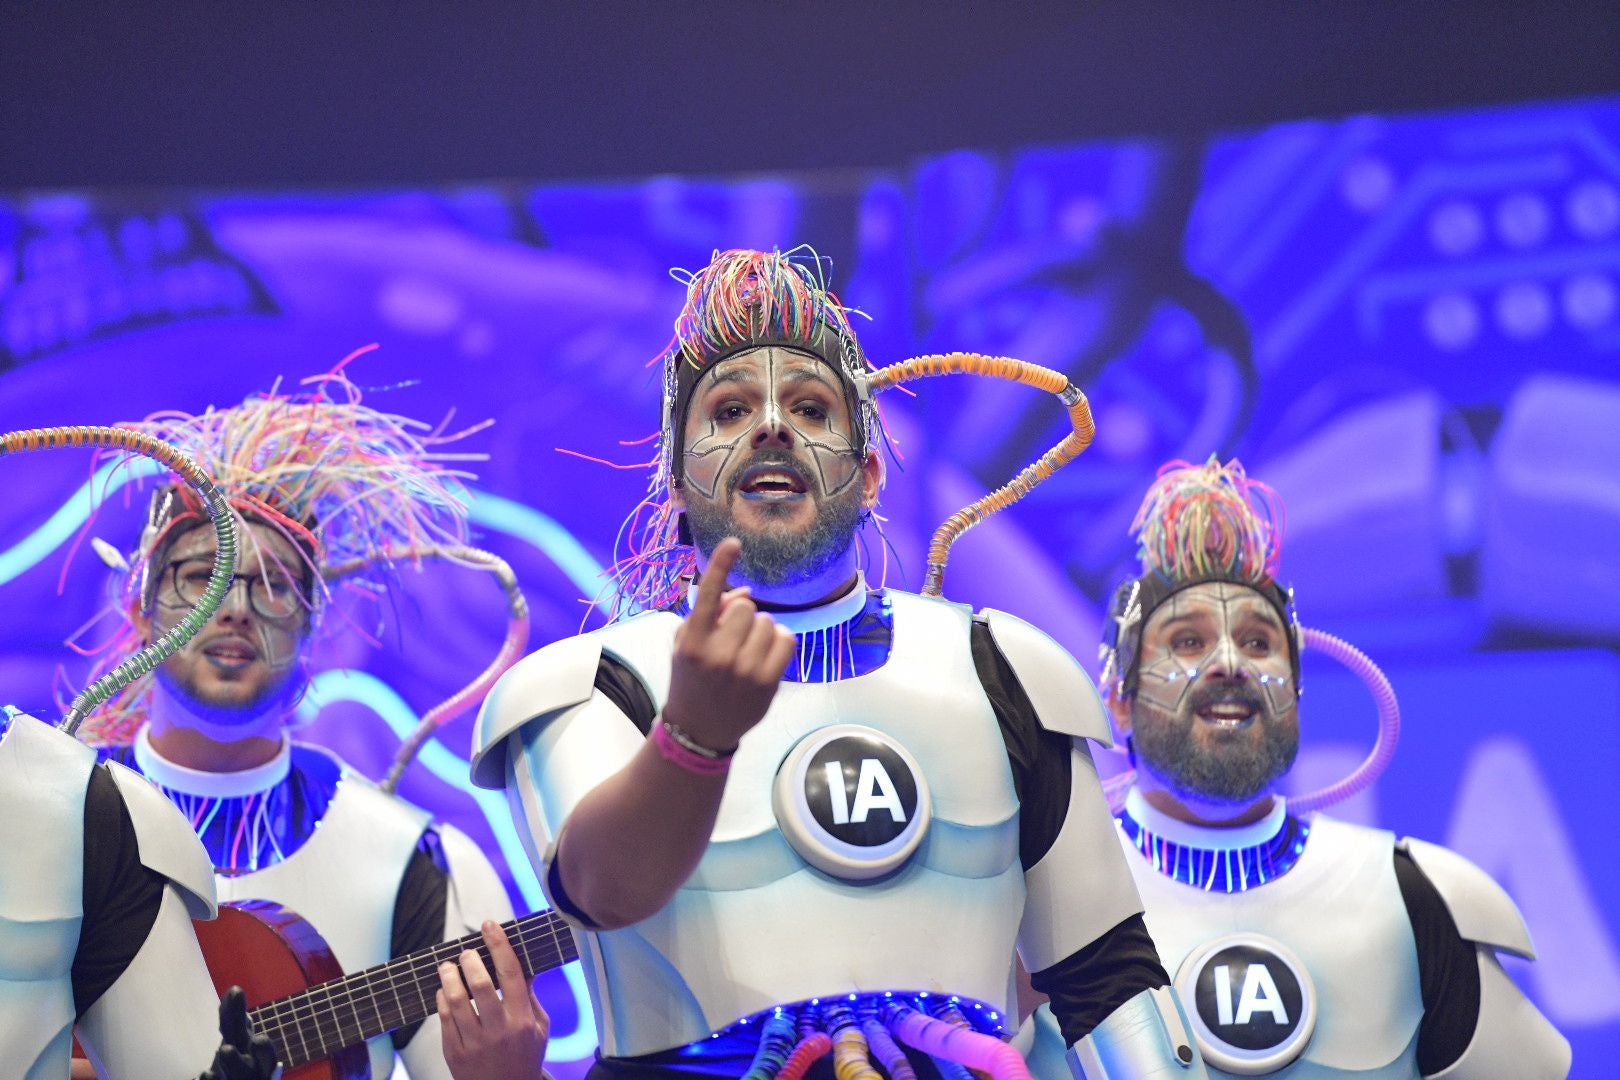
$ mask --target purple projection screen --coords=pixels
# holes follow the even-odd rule
[[[946,585],[952,599],[1005,609],[1038,623],[1090,666],[1104,598],[1132,558],[1125,529],[1161,461],[1237,454],[1288,503],[1283,569],[1306,624],[1348,638],[1384,666],[1401,698],[1406,728],[1394,765],[1375,787],[1336,809],[1338,815],[1450,845],[1494,874],[1522,906],[1542,955],[1512,971],[1576,1046],[1575,1076],[1598,1077],[1620,1053],[1620,869],[1606,784],[1620,772],[1620,279],[1620,99],[1475,112],[1293,123],[1226,137],[949,153],[901,171],[537,186],[521,183],[369,191],[56,192],[0,197],[0,427],[122,422],[165,408],[196,412],[323,371],[359,345],[382,345],[348,369],[373,406],[434,422],[496,421],[465,448],[489,454],[473,484],[477,539],[515,566],[535,610],[531,648],[576,631],[645,475],[558,453],[559,448],[624,464],[646,460],[659,406],[650,361],[666,342],[681,293],[667,268],[700,266],[714,248],[810,244],[833,261],[834,288],[868,315],[862,338],[879,364],[952,348],[1013,356],[1063,369],[1091,396],[1099,429],[1094,448],[1029,499],[961,540]],[[468,570],[430,565],[383,600],[354,600],[355,633],[321,649],[301,731],[376,778],[417,716],[463,684],[495,655],[504,627],[500,589]],[[70,557],[93,491],[88,455],[58,453],[3,462],[9,504],[0,522],[0,700],[49,716],[57,672],[78,685],[87,665],[63,646],[108,603],[108,576],[86,544]],[[959,377],[884,402],[897,450],[882,508],[889,545],[868,536],[869,574],[915,589],[931,528],[1057,441],[1064,419],[1047,398],[1023,388]],[[505,868],[520,909],[543,903],[501,799],[466,782],[470,716],[451,724],[407,776],[401,792],[472,834]],[[1325,659],[1306,655],[1298,791],[1346,774],[1372,744],[1374,708],[1359,683]],[[582,980],[566,971],[542,979],[560,1077],[595,1049]],[[109,494],[91,533],[127,550],[145,503],[128,487]]]

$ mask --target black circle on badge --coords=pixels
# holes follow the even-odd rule
[[[1211,941],[1190,955],[1177,972],[1176,984],[1207,1062],[1236,1075],[1262,1075],[1282,1069],[1301,1055],[1313,1034],[1317,1016],[1316,993],[1309,973],[1296,954],[1280,943],[1261,934],[1242,933]]]
[[[816,821],[827,834],[854,847],[873,848],[887,844],[901,834],[918,810],[918,788],[909,764],[887,743],[869,735],[845,735],[830,741],[810,756],[804,780],[804,797]]]
[[[812,731],[791,748],[779,767],[772,788],[772,806],[778,824],[793,850],[814,868],[845,881],[872,881],[899,869],[916,853],[926,834],[933,810],[927,780],[915,758],[896,739],[865,725],[837,724]]]

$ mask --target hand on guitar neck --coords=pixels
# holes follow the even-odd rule
[[[441,984],[436,996],[445,1060],[456,1080],[470,1080],[496,1076],[513,1080],[538,1080],[547,1075],[542,1067],[549,1031],[549,1018],[533,993],[531,983],[501,927],[488,920],[481,929],[499,981],[498,991],[478,953],[470,950],[460,953],[459,964],[447,961],[438,965]]]

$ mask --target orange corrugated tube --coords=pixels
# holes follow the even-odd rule
[[[1027,493],[1085,450],[1094,438],[1095,426],[1086,396],[1059,371],[1012,358],[969,353],[950,353],[922,356],[879,369],[870,377],[869,386],[873,393],[919,378],[956,373],[975,374],[1020,383],[1057,395],[1066,408],[1073,431],[1006,484],[952,515],[936,529],[930,543],[923,595],[941,596],[944,573],[951,548],[960,535],[992,514],[1023,498]]]

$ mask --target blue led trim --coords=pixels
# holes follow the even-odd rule
[[[1127,813],[1120,812],[1118,820],[1132,843],[1157,871],[1181,883],[1208,891],[1228,893],[1242,892],[1276,879],[1294,867],[1303,853],[1309,833],[1309,825],[1291,815],[1285,816],[1280,830],[1269,840],[1244,848],[1214,850],[1171,841],[1146,829]]]

